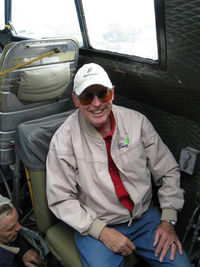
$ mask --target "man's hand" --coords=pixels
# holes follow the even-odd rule
[[[31,249],[29,250],[23,255],[22,259],[24,263],[25,266],[28,267],[35,267],[35,265],[39,265],[40,263],[40,258],[37,251],[35,249]]]
[[[109,249],[115,253],[119,253],[125,256],[132,254],[133,250],[137,249],[136,248],[132,241],[128,239],[125,235],[122,234],[118,231],[113,228],[104,227],[102,231],[99,236],[99,240],[103,242]]]
[[[177,247],[180,254],[182,254],[182,246],[176,234],[174,227],[170,223],[166,221],[162,221],[160,225],[158,227],[155,234],[153,246],[155,247],[157,246],[155,253],[155,257],[158,257],[159,253],[160,255],[159,261],[162,262],[170,248],[171,250],[170,260],[174,260],[174,259],[176,252]]]

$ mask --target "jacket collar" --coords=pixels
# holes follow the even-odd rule
[[[2,244],[0,244],[0,247],[15,254],[17,254],[19,252],[20,248],[18,247],[14,247]]]

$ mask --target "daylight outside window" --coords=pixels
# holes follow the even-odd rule
[[[14,29],[13,33],[18,36],[34,38],[57,37],[75,37],[82,44],[82,38],[78,21],[74,0],[36,0],[12,0],[12,24]]]
[[[155,19],[154,4],[154,0],[125,0],[121,1],[111,0],[82,0],[89,38],[91,46],[95,49],[129,55],[156,60],[158,59],[157,43]],[[57,37],[65,36],[77,38],[81,47],[83,43],[74,1],[74,0],[45,0],[12,0],[12,17],[13,33],[19,36],[34,38]]]
[[[4,1],[1,0],[0,3],[0,30],[4,29],[5,27],[5,14]]]
[[[96,49],[105,50],[119,53],[132,55],[157,60],[158,58],[156,31],[154,5],[154,0],[125,0],[121,1],[111,0],[103,0],[99,1],[95,0],[82,0],[85,16],[89,37],[91,46]]]

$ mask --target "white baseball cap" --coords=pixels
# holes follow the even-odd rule
[[[93,63],[88,63],[90,64],[86,64],[81,67],[76,74],[74,80],[74,85],[73,90],[78,96],[88,87],[95,84],[101,85],[103,86],[111,89],[113,87],[108,75],[105,71],[100,65]]]

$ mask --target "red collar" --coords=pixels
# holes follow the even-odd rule
[[[111,112],[109,117],[111,125],[111,132],[102,138],[105,139],[110,136],[111,137],[112,137],[114,132],[115,126],[115,122],[114,117],[112,112]]]

